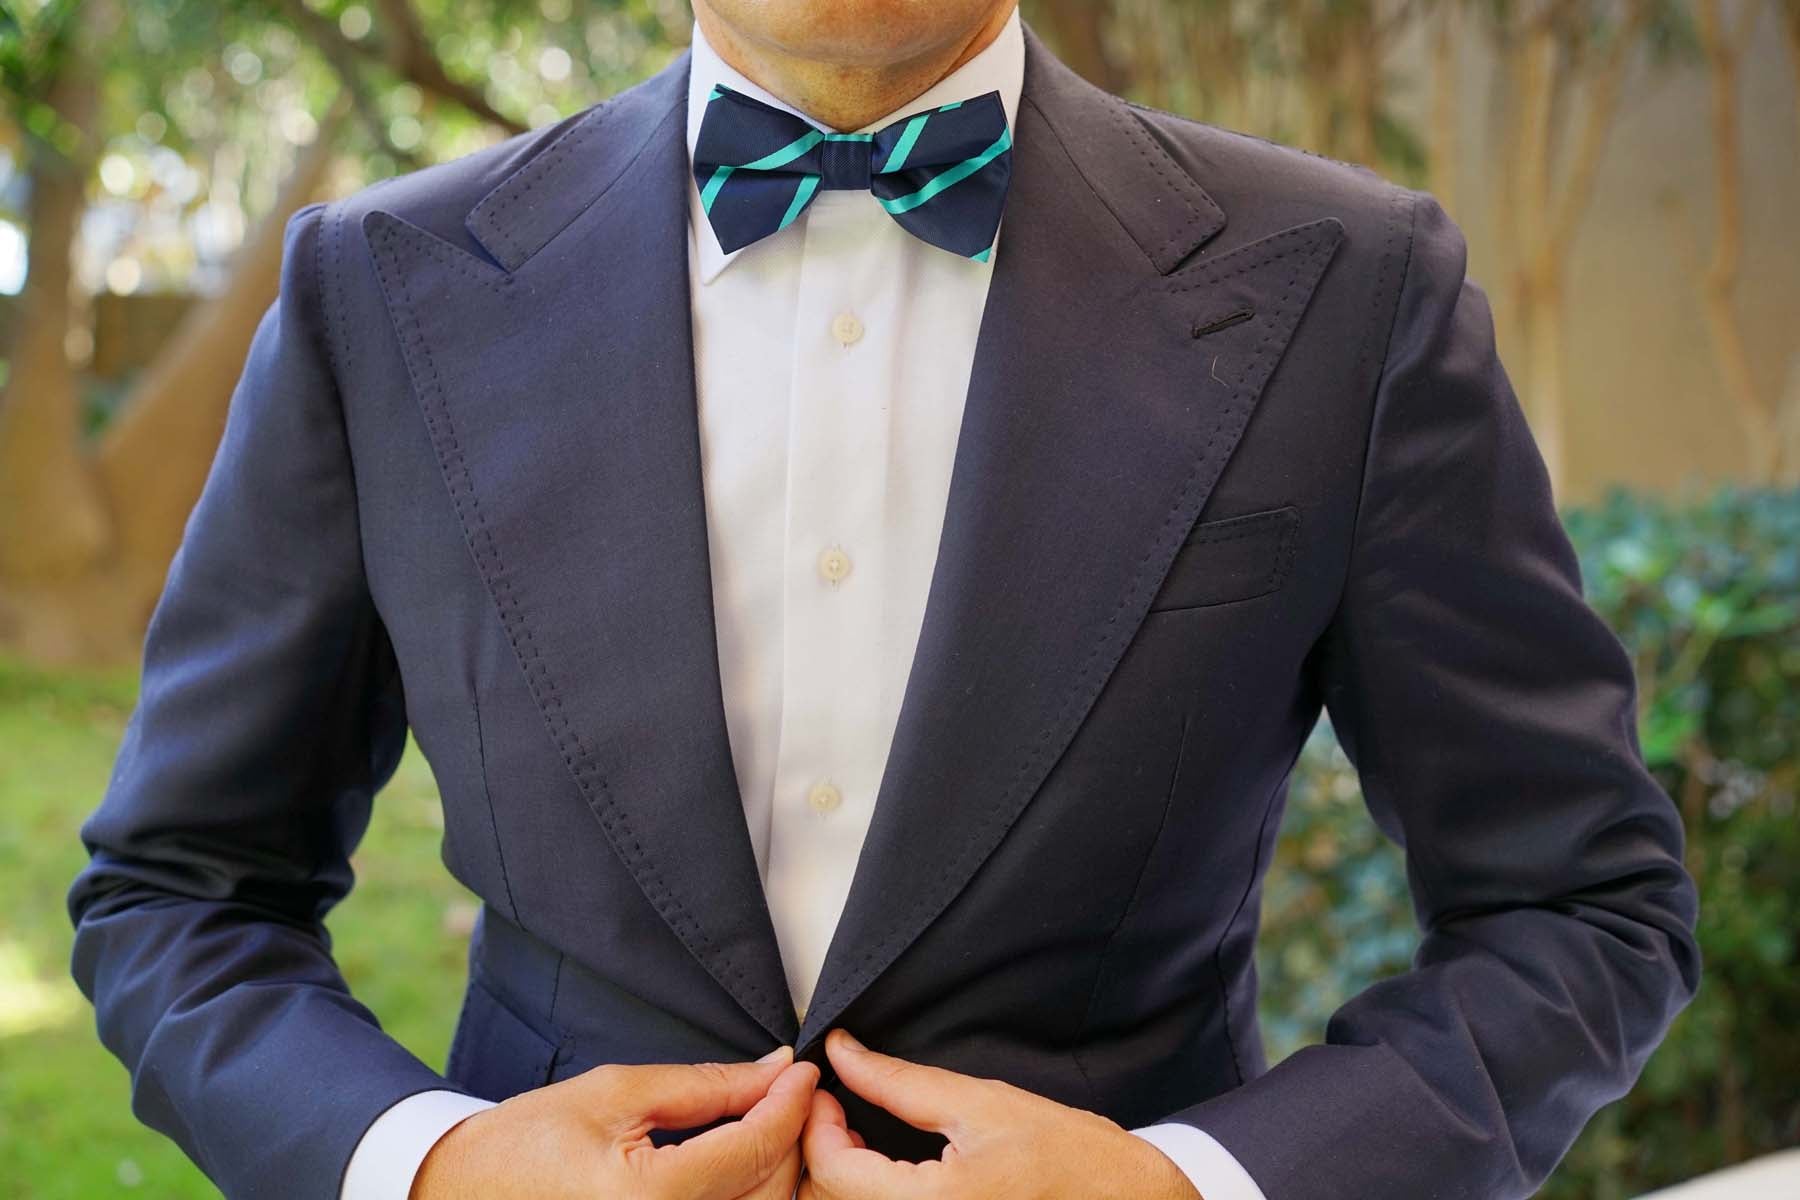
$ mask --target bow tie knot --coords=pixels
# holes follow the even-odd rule
[[[693,167],[703,209],[727,254],[787,227],[808,207],[819,190],[867,190],[904,229],[927,242],[966,257],[986,262],[996,235],[1010,177],[1011,137],[998,91],[914,114],[871,133],[836,133],[818,129],[804,119],[722,86],[712,88],[693,154]]]
[[[821,180],[819,187],[825,190],[870,190],[874,178],[872,138],[854,135],[826,135],[826,140],[821,144],[820,165]]]

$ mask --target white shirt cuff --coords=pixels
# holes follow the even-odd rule
[[[339,1200],[407,1200],[416,1174],[432,1146],[457,1123],[494,1103],[462,1092],[438,1089],[415,1093],[391,1105],[370,1126],[356,1146],[345,1173]]]
[[[1267,1200],[1259,1186],[1235,1157],[1210,1135],[1197,1127],[1179,1122],[1166,1122],[1130,1131],[1154,1145],[1175,1163],[1205,1200]]]

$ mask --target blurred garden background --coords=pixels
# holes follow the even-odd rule
[[[1595,1118],[1543,1195],[1616,1200],[1800,1144],[1800,353],[1800,0],[1025,0],[1025,16],[1074,68],[1135,100],[1361,163],[1438,195],[1471,237],[1471,272],[1493,298],[1506,359],[1552,473],[1590,596],[1635,655],[1643,750],[1682,812],[1701,893],[1706,980],[1633,1093]],[[683,0],[0,0],[0,1198],[215,1195],[171,1145],[133,1121],[124,1071],[93,1038],[91,1013],[67,975],[66,888],[84,858],[75,830],[100,797],[134,692],[143,627],[210,461],[251,330],[274,292],[282,223],[294,208],[560,118],[660,68],[687,43],[692,17]],[[1260,964],[1271,1058],[1322,1036],[1326,1017],[1350,992],[1408,964],[1416,939],[1403,859],[1366,817],[1353,772],[1322,723],[1297,770],[1281,843],[1266,886]],[[356,859],[358,886],[329,922],[353,989],[403,1042],[440,1067],[456,1012],[473,903],[438,863],[441,820],[430,770],[411,748]]]

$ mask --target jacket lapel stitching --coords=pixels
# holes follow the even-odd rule
[[[411,249],[423,253],[459,274],[501,295],[517,281],[513,275],[497,270],[470,254],[446,243],[424,231],[417,231],[417,236],[406,239]],[[397,257],[395,246],[401,240],[396,228],[403,222],[379,210],[364,216],[363,225],[367,237],[379,240],[385,253],[378,255],[378,266],[384,293],[395,296],[397,282],[400,300],[414,326],[420,353],[430,362],[423,334],[412,315],[412,301],[404,280],[389,275],[387,261]]]
[[[502,263],[509,272],[515,270],[606,194],[618,180],[628,175],[639,157],[662,136],[663,127],[674,114],[685,112],[686,67],[681,66],[682,89],[677,100],[655,123],[650,134],[611,178],[553,230],[536,232],[536,246],[522,245],[503,222],[516,204],[525,198],[562,159],[608,124],[625,92],[599,106],[547,150],[517,171],[471,210],[465,224],[485,245],[492,239],[492,249],[503,253]]]
[[[442,393],[443,385],[417,318],[405,279],[389,273],[396,232],[385,222],[373,232],[384,252],[376,256],[383,290],[398,299],[409,324],[407,361],[416,383],[433,401],[425,405],[430,436],[448,451],[441,462],[455,506],[471,534],[471,550],[492,564],[485,574],[515,656],[528,667],[527,678],[569,772],[584,786],[603,798],[595,810],[608,836],[639,878],[653,883],[650,899],[714,976],[719,963],[764,1009],[758,1019],[772,1030],[780,1027],[778,1006],[756,980],[719,949],[648,858],[602,776],[593,768],[593,753],[563,709],[563,704],[510,587],[508,570],[485,518]],[[481,273],[446,252],[443,261],[500,291],[513,277]],[[434,256],[440,256],[436,248],[425,242]]]
[[[1151,138],[1125,102],[1115,101],[1106,106],[1109,113],[1137,149],[1145,164],[1165,185],[1170,195],[1177,197],[1187,209],[1193,223],[1172,230],[1169,240],[1157,251],[1146,253],[1158,270],[1166,275],[1195,244],[1225,224],[1225,215],[1213,198],[1189,176],[1177,167],[1165,149]]]
[[[1149,569],[1158,556],[1166,557],[1189,530],[1182,510],[1220,457],[1214,451],[1228,425],[1244,423],[1255,397],[1243,381],[1254,379],[1262,362],[1287,339],[1278,336],[1285,321],[1275,318],[1228,399],[1149,549],[1135,567],[1132,582],[1101,628],[1056,719],[1041,727],[1005,791],[989,805],[982,818],[980,836],[966,843],[961,853],[935,875],[930,886],[920,889],[903,920],[890,923],[887,932],[858,958],[855,966],[825,997],[815,998],[812,1009],[828,1008],[844,996],[857,994],[892,961],[895,954],[913,935],[919,916],[942,904],[941,888],[992,852],[1018,813],[1017,783],[1038,771],[1053,735],[1067,724],[1072,713],[1090,706],[1105,678],[1094,679],[1094,665],[1116,640],[1132,636],[1134,627],[1120,623],[1121,615],[1145,601],[1159,577]],[[1213,269],[1242,254],[1246,261],[1223,274],[1209,268],[1206,279],[1176,290],[1204,286],[1289,258],[1297,259],[1270,316],[1283,317],[1309,266],[1333,255],[1344,227],[1336,218],[1324,218],[1248,245],[1212,261]],[[1279,249],[1289,242],[1301,243],[1289,249]]]
[[[1276,309],[1284,309],[1303,275],[1305,266],[1321,252],[1321,246],[1315,242],[1322,226],[1342,226],[1336,218],[1322,218],[1265,237],[1209,262],[1211,268],[1199,273],[1204,277],[1188,280],[1185,276],[1168,282],[1166,289],[1172,295],[1213,287],[1296,255],[1306,255],[1306,260],[1297,264],[1276,305]],[[1277,330],[1272,323],[1270,331],[1259,346],[1250,366],[1255,366],[1265,357]],[[1222,273],[1216,269],[1238,255],[1246,255],[1246,261]],[[1335,237],[1324,246],[1328,249],[1335,247]]]

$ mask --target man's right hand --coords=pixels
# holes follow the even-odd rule
[[[728,1064],[668,1065],[603,1065],[567,1080],[527,1091],[460,1121],[431,1148],[414,1179],[409,1200],[506,1200],[511,1197],[640,1200],[790,1200],[802,1169],[799,1142],[820,1072],[812,1063],[793,1063],[791,1047],[783,1047],[765,1061]],[[656,1147],[648,1136],[652,1129],[687,1130],[729,1116],[739,1117],[673,1145]]]

